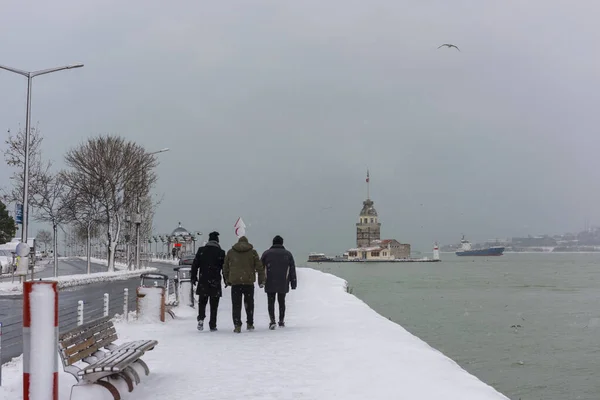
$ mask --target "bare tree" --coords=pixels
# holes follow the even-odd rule
[[[25,131],[20,128],[15,136],[8,130],[8,138],[5,142],[8,148],[4,151],[4,156],[6,164],[14,169],[11,179],[13,182],[13,188],[2,188],[2,196],[6,202],[17,203],[22,203],[23,199],[24,164],[25,158]],[[38,127],[31,127],[29,147],[29,158],[28,162],[29,176],[29,183],[28,202],[31,208],[38,208],[40,200],[39,196],[42,189],[49,174],[49,170],[52,164],[50,161],[43,161],[41,155],[41,149],[43,138]]]
[[[69,151],[65,157],[66,163],[72,169],[64,174],[69,186],[77,193],[94,193],[107,226],[108,271],[114,271],[114,260],[116,248],[122,228],[124,210],[138,198],[146,195],[154,184],[157,178],[153,168],[158,164],[156,158],[152,155],[147,153],[142,146],[118,136],[105,135],[90,139],[75,149]]]
[[[70,192],[62,173],[54,174],[45,173],[39,176],[38,185],[36,190],[38,194],[37,205],[35,216],[36,221],[52,223],[54,253],[53,251],[54,269],[54,276],[58,277],[58,241],[57,230],[60,225],[69,221],[70,217],[68,212],[69,194]]]
[[[75,242],[86,241],[87,273],[91,274],[91,243],[92,239],[98,237],[100,230],[100,226],[105,220],[102,210],[99,198],[99,192],[96,188],[85,185],[80,185],[71,189],[65,212],[68,216],[69,221],[73,223],[75,230]],[[65,177],[65,180],[69,178]]]
[[[53,238],[52,233],[46,230],[39,230],[36,235],[36,241],[42,243],[44,246],[44,250],[46,251],[49,244],[53,243]]]

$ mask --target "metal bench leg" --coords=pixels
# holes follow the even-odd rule
[[[121,398],[120,394],[118,390],[114,385],[107,381],[99,380],[93,383],[104,387],[105,388],[113,395],[114,400],[121,400]]]
[[[130,376],[124,371],[118,374],[119,378],[120,376],[127,384],[129,393],[130,392],[132,392],[134,388],[133,382]]]
[[[147,365],[143,360],[139,359],[135,362],[138,363],[144,368],[146,376],[149,375],[150,371]]]
[[[124,370],[124,373],[130,373],[133,377],[136,383],[136,385],[140,383],[141,380],[140,379],[139,375],[135,369],[135,368],[132,367],[130,366]]]

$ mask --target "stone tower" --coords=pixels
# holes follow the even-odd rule
[[[357,233],[356,237],[357,241],[357,247],[368,247],[376,240],[380,240],[380,236],[381,224],[378,220],[378,215],[373,205],[375,203],[370,199],[369,190],[369,173],[367,170],[367,177],[366,181],[367,185],[367,198],[363,203],[363,207],[359,216],[359,221],[356,225],[357,229]]]

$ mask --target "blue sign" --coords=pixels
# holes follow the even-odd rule
[[[18,224],[22,224],[23,222],[23,205],[21,204],[16,204],[16,209],[15,216],[16,214],[15,222]]]

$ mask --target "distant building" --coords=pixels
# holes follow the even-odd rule
[[[369,247],[371,243],[380,239],[380,235],[381,223],[378,222],[378,214],[374,207],[374,201],[368,199],[363,202],[363,207],[359,215],[359,222],[355,224],[357,228],[356,237],[356,247]]]
[[[374,207],[374,202],[370,199],[369,190],[370,180],[368,171],[367,174],[367,199],[363,202],[363,206],[360,212],[358,223],[356,223],[356,247],[347,251],[347,259],[378,260],[384,260],[410,258],[411,249],[410,244],[403,244],[395,239],[389,239],[381,240],[381,224],[378,219],[378,214]]]
[[[384,240],[376,240],[372,242],[371,246],[365,247],[360,247],[348,250],[348,259],[354,259],[371,260],[375,261],[380,260],[403,259],[410,257],[411,249],[410,244],[403,244],[394,239],[388,239]]]

